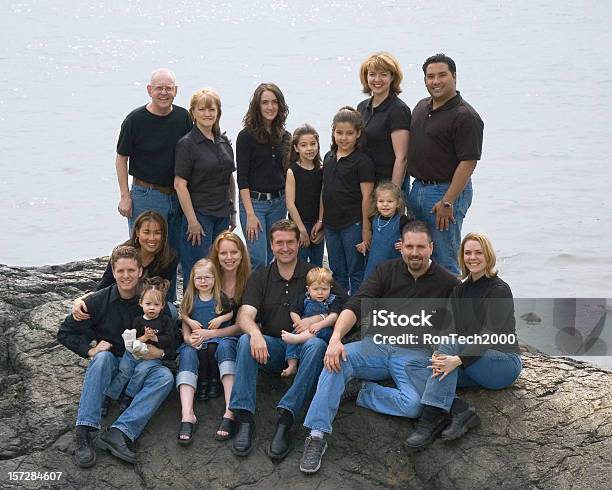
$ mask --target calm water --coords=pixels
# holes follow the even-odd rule
[[[475,199],[463,229],[488,232],[498,250],[502,274],[518,296],[612,296],[612,211],[610,157],[612,150],[609,117],[612,95],[612,62],[607,54],[612,45],[611,2],[459,2],[273,1],[230,1],[204,6],[199,1],[115,0],[92,2],[2,1],[3,39],[0,49],[0,207],[0,262],[15,265],[51,264],[108,254],[114,245],[126,238],[127,224],[117,213],[118,192],[113,161],[119,124],[129,111],[147,101],[145,88],[150,71],[164,65],[178,73],[179,93],[176,102],[184,107],[195,88],[212,87],[223,97],[223,127],[234,140],[255,84],[274,80],[283,90],[290,106],[289,130],[307,120],[321,131],[324,147],[329,144],[329,125],[336,108],[362,100],[357,67],[370,52],[386,49],[398,56],[405,72],[403,99],[412,107],[425,95],[420,65],[427,56],[441,50],[455,58],[458,66],[458,88],[486,121],[484,155],[475,173]]]

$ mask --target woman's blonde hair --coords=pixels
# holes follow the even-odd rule
[[[221,134],[219,122],[222,114],[220,97],[217,93],[209,89],[200,89],[193,94],[191,98],[189,111],[192,119],[195,123],[195,118],[194,111],[198,105],[203,104],[205,108],[210,108],[214,106],[218,112],[216,120],[213,126],[213,135],[218,136]]]
[[[485,276],[489,278],[495,277],[497,275],[496,262],[496,256],[491,242],[487,236],[481,233],[468,233],[462,240],[458,256],[459,265],[462,272],[462,279],[469,277],[470,273],[466,265],[464,257],[465,245],[468,241],[475,241],[479,243],[482,249],[485,260]]]
[[[368,57],[362,64],[360,70],[360,80],[362,85],[363,93],[367,94],[371,94],[367,79],[367,75],[369,71],[384,71],[388,72],[392,75],[392,79],[390,87],[390,92],[396,95],[401,93],[400,85],[403,79],[403,74],[398,60],[392,55],[386,52],[377,52]]]
[[[205,268],[209,270],[214,277],[214,283],[212,293],[213,298],[215,301],[215,311],[218,315],[223,312],[223,307],[221,299],[221,290],[219,273],[214,262],[208,259],[200,259],[192,267],[187,287],[184,286],[183,299],[181,305],[181,312],[189,316],[192,313],[195,300],[198,294],[198,290],[196,289],[194,277],[197,269]]]

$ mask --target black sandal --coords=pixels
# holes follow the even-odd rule
[[[231,439],[233,437],[235,429],[235,420],[225,417],[223,417],[221,423],[214,436],[215,440],[219,441],[223,441]],[[222,435],[218,432],[226,432],[228,435]]]
[[[195,423],[187,422],[181,422],[179,427],[179,431],[177,437],[179,445],[189,446],[193,441],[193,435],[197,429],[198,422],[196,421]],[[188,436],[188,438],[181,438],[181,436]]]

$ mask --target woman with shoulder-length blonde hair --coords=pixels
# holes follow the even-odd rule
[[[521,373],[522,365],[515,328],[514,305],[511,289],[497,274],[495,252],[489,239],[482,233],[469,233],[463,238],[460,249],[459,260],[465,281],[455,289],[452,297],[453,313],[457,338],[439,345],[431,358],[423,355],[408,362],[406,369],[421,397],[423,411],[416,428],[405,442],[405,447],[410,451],[420,450],[433,442],[439,434],[443,440],[455,440],[481,423],[475,409],[456,396],[456,387],[481,387],[489,389],[501,389],[512,385]]]
[[[182,236],[180,248],[180,255],[184,281],[188,279],[193,263],[208,255],[213,241],[223,231],[235,226],[235,185],[233,175],[235,169],[233,149],[228,138],[221,131],[219,122],[222,114],[220,96],[210,89],[201,89],[192,94],[189,111],[195,123],[191,131],[178,141],[175,156],[175,176],[174,185],[184,214],[182,224]]]
[[[399,97],[403,75],[399,62],[394,56],[386,52],[378,52],[369,56],[362,64],[360,68],[360,79],[363,91],[370,96],[361,102],[357,107],[364,120],[364,136],[365,152],[374,160],[376,175],[376,183],[387,180],[393,181],[398,187],[402,188],[406,171],[406,165],[411,117],[410,109]]]

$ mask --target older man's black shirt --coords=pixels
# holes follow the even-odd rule
[[[276,261],[266,267],[257,269],[250,277],[243,296],[242,304],[252,306],[257,309],[257,320],[260,324],[262,334],[280,338],[282,330],[292,330],[292,321],[290,316],[291,306],[304,296],[306,289],[306,276],[309,270],[317,266],[298,259],[292,278],[288,281],[280,275]],[[334,281],[331,292],[343,301],[346,297],[346,292]]]
[[[424,274],[416,279],[411,275],[403,258],[399,258],[386,261],[379,264],[369,277],[367,281],[362,284],[356,295],[350,298],[346,303],[344,308],[352,311],[359,321],[361,317],[361,299],[372,298],[449,298],[453,290],[459,283],[458,279],[445,269],[432,261],[430,266]]]
[[[123,355],[125,348],[123,339],[120,335],[127,329],[131,329],[134,318],[143,314],[138,295],[128,300],[122,299],[115,284],[90,295],[84,299],[90,319],[81,321],[75,320],[71,314],[63,321],[57,335],[58,341],[76,354],[84,358],[88,357],[87,353],[90,348],[90,343],[93,339],[98,343],[103,340],[109,342],[112,346],[110,350],[114,355],[119,356]],[[173,341],[170,346],[164,350],[166,357],[174,357],[175,346]]]

